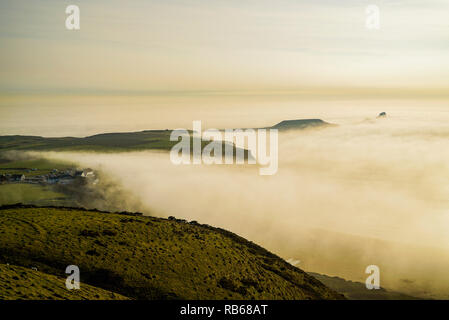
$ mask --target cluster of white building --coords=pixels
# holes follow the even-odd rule
[[[78,178],[91,179],[95,179],[95,174],[92,169],[88,168],[89,169],[78,170],[72,169],[62,170],[54,169],[49,173],[41,175],[33,175],[27,176],[24,174],[4,174],[0,175],[0,183],[20,183],[43,184],[69,184],[74,182]],[[30,170],[35,171],[35,168]]]

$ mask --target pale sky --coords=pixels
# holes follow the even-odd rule
[[[449,89],[449,0],[315,0],[311,1],[291,0],[131,0],[127,1],[109,0],[32,0],[1,0],[0,8],[0,92],[7,93],[37,92],[42,93],[139,93],[199,91],[267,91],[338,87],[353,88],[412,88],[445,90]],[[81,31],[69,31],[65,29],[65,7],[71,4],[79,5],[81,12]],[[365,29],[366,8],[370,3],[380,7],[381,30],[376,31]]]

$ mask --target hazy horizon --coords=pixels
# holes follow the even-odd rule
[[[0,107],[2,118],[2,125],[0,129],[0,135],[33,135],[49,137],[71,136],[82,137],[103,133],[184,128],[191,129],[193,120],[201,120],[205,129],[214,128],[233,128],[264,127],[271,126],[284,120],[297,119],[318,118],[328,122],[339,124],[350,124],[376,117],[381,112],[386,112],[390,118],[403,119],[405,126],[407,114],[412,113],[415,118],[420,111],[425,121],[428,113],[435,112],[444,116],[449,105],[449,99],[436,97],[428,99],[396,98],[386,98],[368,99],[364,98],[350,99],[332,96],[327,97],[304,97],[292,95],[269,95],[267,96],[196,96],[164,97],[129,97],[125,96],[111,97],[80,97],[76,96],[64,97],[40,97],[30,96],[16,97],[0,100]],[[434,117],[434,121],[440,122],[443,117]]]

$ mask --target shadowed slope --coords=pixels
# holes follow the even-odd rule
[[[15,300],[19,299],[36,300],[61,300],[65,299],[76,300],[120,300],[129,299],[121,295],[85,284],[81,283],[79,290],[68,290],[65,285],[65,278],[58,277],[35,270],[18,266],[0,264],[0,300]]]

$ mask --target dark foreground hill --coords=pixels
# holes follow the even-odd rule
[[[328,288],[316,279],[255,244],[225,230],[176,219],[164,219],[125,213],[110,213],[72,208],[37,207],[16,205],[0,207],[0,263],[28,268],[20,277],[30,277],[29,271],[33,266],[40,272],[52,277],[66,278],[65,269],[68,265],[78,265],[81,275],[81,286],[88,284],[97,288],[99,292],[93,294],[101,297],[112,294],[133,298],[148,299],[340,299],[344,297]],[[20,287],[21,298],[33,298],[46,278],[35,277],[30,279],[37,282],[33,287]],[[17,296],[17,277],[10,277],[7,286],[0,286],[0,297]],[[65,283],[59,280],[58,285],[65,291]],[[58,293],[64,298],[72,297]]]

